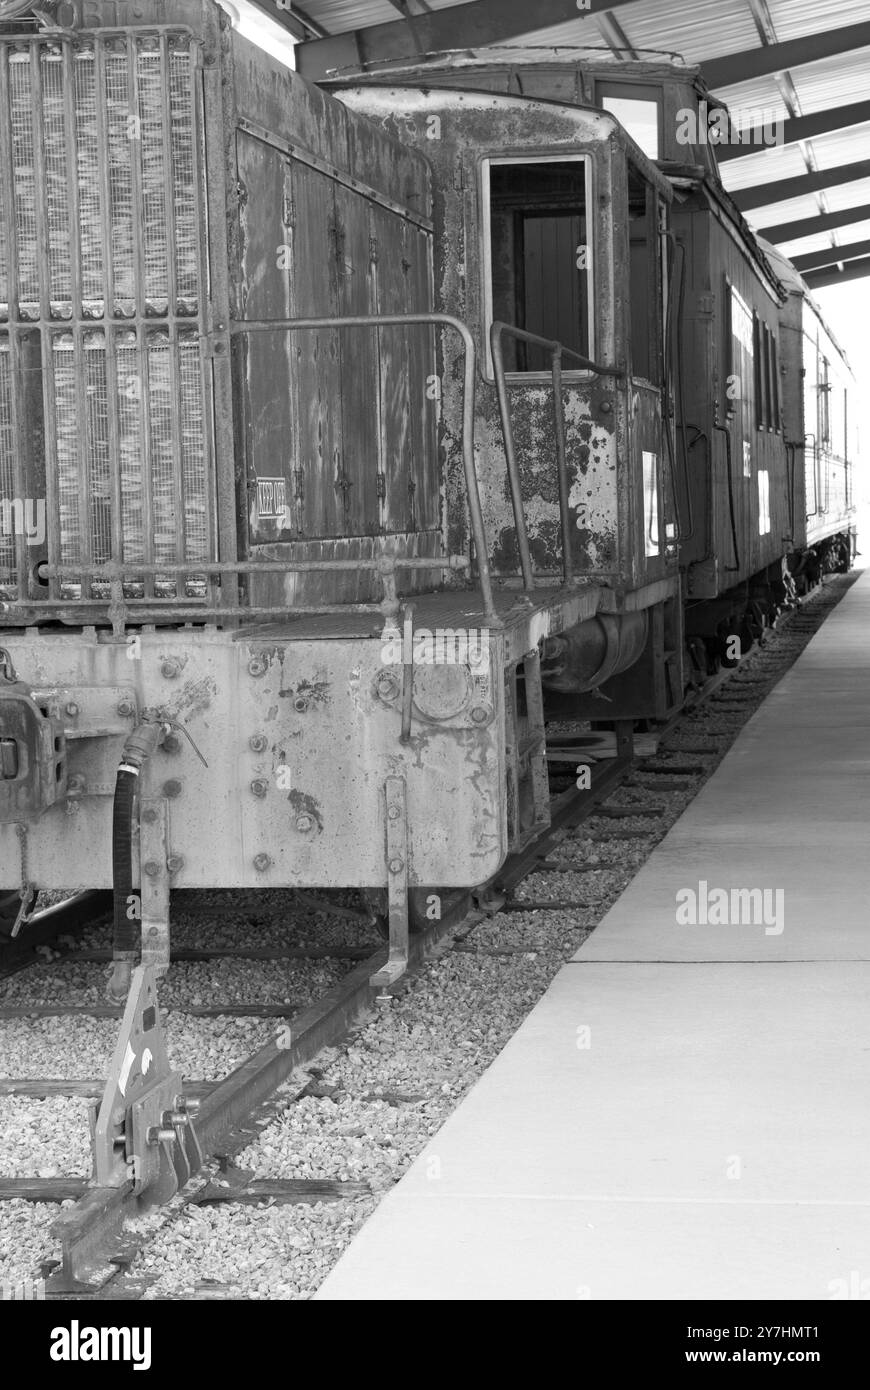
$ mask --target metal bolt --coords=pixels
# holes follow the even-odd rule
[[[183,856],[175,854],[168,857],[166,863],[167,870],[170,874],[174,874],[178,872],[183,868],[184,862]]]
[[[314,822],[311,816],[303,814],[298,816],[295,823],[297,829],[301,832],[309,832],[313,827]]]
[[[248,670],[250,675],[254,677],[260,677],[264,675],[267,668],[267,664],[265,658],[259,654],[251,657],[248,663]]]
[[[378,697],[385,702],[395,699],[399,692],[397,682],[391,677],[381,677],[378,681],[376,689]]]
[[[395,820],[399,818],[400,812],[398,806],[390,806],[388,812],[388,816],[390,820]]]
[[[300,695],[295,698],[293,702],[294,708],[298,713],[306,712],[309,706],[309,700],[307,696]]]
[[[201,1100],[194,1098],[188,1098],[182,1094],[175,1096],[173,1104],[175,1109],[182,1111],[191,1116],[196,1115],[200,1109],[201,1105]]]
[[[157,810],[153,807],[147,807],[143,810],[141,818],[143,822],[150,824],[156,822],[158,815]]]
[[[148,1145],[155,1145],[162,1142],[174,1142],[176,1138],[174,1130],[156,1126],[149,1126],[146,1132],[146,1141]]]
[[[162,1119],[163,1126],[181,1126],[189,1123],[189,1116],[180,1110],[171,1109],[163,1112]]]
[[[126,717],[132,716],[135,712],[135,707],[133,702],[129,699],[122,699],[117,706],[117,713],[119,716]]]
[[[261,734],[256,734],[251,736],[249,743],[251,750],[258,754],[266,750],[267,744],[267,739],[265,735]]]
[[[79,712],[79,707],[75,702],[71,701],[65,705],[65,712],[69,717],[74,718],[78,716]]]
[[[169,733],[163,740],[161,745],[162,751],[172,754],[179,752],[181,747],[181,736],[175,733]]]
[[[268,789],[268,784],[266,780],[261,778],[256,778],[250,784],[250,789],[253,794],[258,797],[263,798],[267,795]]]
[[[603,401],[600,405],[600,409],[601,413],[607,414],[611,413],[613,408],[611,403],[608,401]]]
[[[70,795],[83,793],[86,785],[83,775],[76,774],[69,778],[67,784],[67,793]]]
[[[144,873],[149,877],[157,877],[160,873],[160,865],[155,861],[147,861],[144,866]]]
[[[263,872],[269,869],[272,863],[271,857],[266,853],[258,853],[254,858],[253,862],[255,869],[259,872]]]
[[[479,724],[485,723],[489,718],[489,710],[485,707],[479,706],[472,709],[471,714],[472,721]]]
[[[161,666],[161,673],[167,679],[175,679],[180,673],[181,667],[179,662],[175,659],[166,659]]]
[[[166,781],[162,787],[162,795],[166,798],[172,799],[178,797],[182,791],[182,781],[173,778]]]
[[[399,858],[395,858],[389,861],[389,871],[393,874],[399,874],[402,870],[404,866],[403,861]]]

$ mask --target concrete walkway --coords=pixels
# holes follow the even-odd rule
[[[740,736],[719,768],[480,1081],[367,1223],[316,1296],[322,1299],[831,1299],[870,1275],[870,572],[858,580]],[[717,922],[716,890],[726,890],[728,923]]]

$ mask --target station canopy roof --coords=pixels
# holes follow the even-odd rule
[[[719,152],[723,183],[737,198],[748,221],[795,262],[811,284],[822,285],[870,275],[870,0],[612,0],[608,6],[596,0],[354,0],[247,0],[289,30],[296,42],[296,67],[313,81],[334,70],[432,52],[509,44],[600,48],[602,60],[677,56],[700,67],[711,92],[729,107],[735,126],[782,120],[781,143],[722,147]]]

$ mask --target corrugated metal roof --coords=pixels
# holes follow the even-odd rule
[[[397,7],[388,0],[303,0],[297,8],[332,35],[402,19]],[[467,0],[426,0],[425,7],[414,0],[410,0],[409,11],[420,13],[426,8],[434,10],[448,8],[459,3],[467,3]]]
[[[867,98],[868,92],[868,77],[870,73],[870,49],[864,49],[817,61],[810,66],[795,69],[792,75],[802,106],[807,111],[816,110]]]
[[[865,0],[767,0],[768,8],[778,39],[783,41],[854,24],[870,19],[870,8]]]
[[[837,229],[835,233],[817,233],[813,236],[780,243],[780,247],[784,254],[790,258],[796,255],[801,255],[814,251],[827,250],[832,244],[832,240],[836,236],[836,244],[841,246],[855,242],[870,240],[870,220]]]
[[[576,16],[557,26],[534,30],[503,42],[607,47],[614,39],[614,22],[637,52],[677,53],[690,64],[761,47],[764,42],[752,8],[769,20],[767,30],[779,43],[870,20],[870,0],[760,0],[754,7],[746,0],[635,0],[607,13]],[[740,126],[750,116],[770,118],[809,113],[868,98],[869,48],[717,90]],[[809,142],[766,150],[722,164],[725,185],[734,190],[799,175],[814,165],[821,170],[870,156],[870,124],[818,137]],[[331,35],[399,19],[399,8],[388,0],[302,0],[300,8]],[[851,205],[867,195],[866,180],[752,211],[748,219],[758,226]],[[408,0],[412,13],[461,6],[457,0]],[[535,5],[528,6],[530,22],[534,22]]]

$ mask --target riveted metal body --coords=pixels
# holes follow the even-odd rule
[[[376,683],[385,670],[383,640],[366,635],[364,624],[355,640],[238,637],[213,629],[200,633],[194,651],[185,633],[142,633],[136,696],[141,708],[150,707],[164,690],[161,668],[166,652],[186,650],[185,679],[175,682],[162,710],[189,730],[209,766],[205,768],[185,742],[181,754],[168,755],[160,746],[141,769],[143,877],[158,893],[167,876],[167,859],[184,858],[172,877],[177,885],[385,885],[382,792],[385,778],[401,769],[408,786],[412,881],[422,884],[480,883],[496,870],[507,849],[500,755],[504,735],[498,717],[482,729],[472,720],[472,695],[500,711],[499,639],[493,639],[488,662],[465,675],[470,698],[434,719],[427,681],[440,668],[420,666],[416,672],[423,714],[415,706],[410,744],[400,745],[401,710],[378,699]],[[28,874],[42,886],[110,886],[112,778],[90,775],[93,767],[116,767],[126,734],[121,731],[68,744],[68,774],[87,778],[76,825],[62,824],[63,804],[49,807],[29,825]],[[50,662],[65,690],[75,688],[75,673],[83,667],[111,688],[131,670],[123,648],[91,635],[18,635],[10,641],[17,669],[43,671]],[[0,861],[10,887],[21,880],[21,843],[14,824],[0,825]],[[462,816],[433,816],[433,806],[459,803]],[[243,729],[262,728],[265,745],[253,748]],[[168,771],[183,766],[183,803]],[[262,677],[251,677],[248,667],[254,654],[265,667]],[[161,919],[161,910],[143,904],[143,914]],[[306,695],[305,711],[296,709],[300,691]]]

